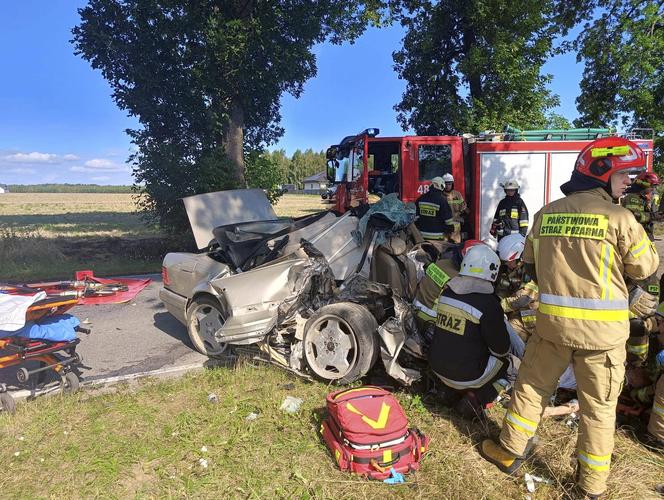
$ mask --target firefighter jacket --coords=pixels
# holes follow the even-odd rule
[[[467,210],[467,206],[465,201],[463,197],[460,192],[455,190],[448,191],[450,192],[444,191],[443,192],[452,211],[453,216],[458,220],[462,220]]]
[[[417,288],[413,305],[417,311],[417,319],[426,322],[435,322],[437,315],[436,309],[437,305],[437,300],[442,290],[449,280],[457,275],[459,271],[455,266],[452,259],[440,259],[434,263],[429,264],[426,268],[425,275],[420,281]]]
[[[454,220],[452,212],[444,194],[441,190],[432,187],[428,192],[422,195],[417,199],[416,204],[417,214],[416,225],[425,239],[430,240],[444,240],[446,233],[453,233],[460,225]]]
[[[524,202],[518,193],[511,196],[505,196],[499,203],[493,219],[493,224],[497,229],[497,237],[499,239],[510,234],[518,232],[524,236],[526,236],[528,228],[529,217],[527,208]]]
[[[474,381],[496,375],[487,372],[493,371],[497,374],[503,365],[502,361],[496,358],[506,356],[510,347],[510,338],[504,322],[504,317],[497,295],[490,293],[476,293],[458,294],[453,291],[451,285],[444,289],[438,300],[436,326],[429,353],[429,365],[448,385],[460,389],[464,388],[464,382],[470,387]],[[458,384],[448,383],[455,380]]]
[[[514,293],[501,299],[501,306],[508,318],[510,322],[517,322],[531,335],[534,333],[536,324],[536,313],[539,304],[538,299],[539,294],[537,284],[533,281],[528,281],[527,283],[523,283],[521,287]]]
[[[621,205],[628,209],[633,213],[635,218],[644,228],[649,235],[653,235],[653,227],[654,215],[651,206],[651,204],[638,193],[627,193],[621,201]]]
[[[539,287],[539,305],[537,313],[537,332],[539,336],[553,343],[578,349],[607,350],[625,343],[629,330],[628,290],[623,275],[636,280],[643,279],[655,272],[659,263],[657,252],[642,228],[627,209],[614,204],[610,195],[602,187],[574,192],[545,206],[537,213],[522,256],[523,262],[535,265],[537,283]]]

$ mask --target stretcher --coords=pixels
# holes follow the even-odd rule
[[[78,376],[73,370],[81,364],[82,358],[76,351],[76,347],[81,340],[77,338],[70,341],[52,341],[19,337],[0,338],[0,370],[12,367],[17,367],[16,376],[19,386],[26,384],[31,380],[41,381],[45,372],[52,371],[60,378],[60,390],[67,394],[77,392],[80,382]],[[46,299],[36,302],[29,307],[26,314],[26,321],[38,321],[44,317],[63,314],[78,303],[77,298],[47,297]],[[12,413],[15,408],[15,403],[5,383],[0,383],[0,399],[1,409]],[[77,327],[76,331],[83,333],[90,333],[89,329]]]

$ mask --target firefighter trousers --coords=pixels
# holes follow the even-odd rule
[[[656,385],[654,400],[649,422],[648,427],[648,432],[656,438],[660,440],[664,441],[664,375],[660,375],[659,379]]]
[[[547,341],[535,333],[529,340],[521,365],[510,405],[505,417],[500,437],[501,445],[513,454],[521,456],[525,451],[527,442],[535,433],[542,414],[561,376],[571,362],[577,381],[577,391],[580,408],[580,419],[576,450],[579,469],[578,485],[589,494],[600,494],[605,491],[613,448],[617,399],[622,387],[624,376],[625,349],[624,344],[608,350],[581,350]]]

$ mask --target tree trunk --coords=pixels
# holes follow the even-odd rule
[[[231,160],[234,165],[233,177],[236,181],[238,188],[244,188],[246,184],[244,176],[244,159],[243,150],[244,128],[244,112],[238,100],[234,100],[231,104],[229,112],[229,120],[227,125],[223,143],[226,155]]]

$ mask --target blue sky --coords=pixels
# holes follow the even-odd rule
[[[80,0],[23,0],[0,3],[0,58],[4,69],[0,84],[0,184],[27,184],[56,182],[114,184],[131,184],[132,180],[129,168],[125,164],[131,146],[124,129],[137,127],[137,120],[117,108],[110,97],[111,90],[98,71],[94,71],[87,62],[73,54],[70,29],[78,22],[77,8],[87,3]],[[286,131],[280,142],[270,149],[283,148],[291,155],[297,148],[321,150],[347,136],[368,127],[380,127],[382,136],[403,135],[393,109],[405,88],[392,69],[392,52],[398,48],[403,34],[400,25],[380,30],[371,29],[353,45],[323,45],[316,47],[318,76],[306,83],[304,94],[297,100],[286,94],[282,101],[282,124]],[[582,69],[572,53],[552,59],[543,69],[555,76],[550,88],[561,97],[561,106],[557,111],[571,120],[577,116],[574,100],[578,93]]]

